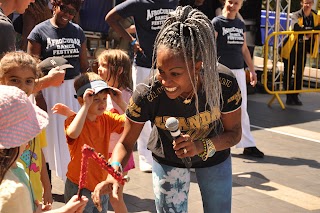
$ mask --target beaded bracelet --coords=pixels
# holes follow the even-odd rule
[[[132,47],[133,46],[134,46],[137,41],[137,39],[135,39],[130,43]]]
[[[200,156],[204,162],[205,161],[208,159],[207,154],[207,144],[205,139],[202,138],[198,139],[202,142],[204,150],[202,153],[198,154],[199,158]]]

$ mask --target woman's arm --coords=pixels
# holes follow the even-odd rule
[[[255,71],[254,66],[249,49],[248,49],[246,41],[246,33],[244,33],[244,42],[242,48],[242,52],[244,60],[248,66],[249,67],[250,75],[250,84],[253,86],[255,86],[257,82],[257,76]]]
[[[27,53],[40,58],[41,54],[41,44],[35,41],[28,40],[27,51]]]
[[[126,119],[124,126],[124,130],[121,137],[118,142],[114,149],[110,162],[118,161],[119,162],[124,166],[125,166],[133,150],[135,144],[141,132],[144,125],[144,124],[134,122],[128,119]]]
[[[133,150],[134,145],[139,136],[144,124],[136,123],[126,118],[124,130],[120,139],[116,145],[112,153],[113,153],[109,163],[115,162],[119,162],[123,168],[126,164]],[[92,199],[96,206],[100,206],[100,196],[104,194],[110,193],[112,190],[113,197],[117,198],[118,194],[118,189],[119,183],[109,174],[107,180],[101,182],[96,186],[92,195]],[[113,167],[117,170],[119,170],[119,167],[115,166]]]
[[[230,113],[222,114],[221,117],[222,122],[224,129],[223,133],[219,135],[212,138],[211,139],[213,142],[217,151],[219,151],[227,149],[234,146],[235,145],[241,140],[242,133],[241,122],[241,108],[238,108],[238,109]]]
[[[136,38],[132,37],[120,23],[121,19],[122,21],[123,19],[117,12],[115,8],[114,8],[110,11],[109,11],[105,18],[105,20],[109,25],[109,26],[113,28],[113,30],[117,32],[119,35],[121,37],[130,42],[134,41],[135,39]]]
[[[113,30],[119,34],[119,36],[128,41],[131,43],[134,42],[133,46],[134,48],[134,52],[141,51],[139,52],[143,52],[138,41],[134,41],[137,40],[128,32],[126,30],[120,23],[121,19],[122,21],[123,19],[117,12],[115,8],[114,8],[110,11],[109,11],[105,18],[105,20],[109,25],[109,26],[113,28]]]
[[[87,55],[87,48],[86,41],[84,41],[81,45],[81,49],[79,58],[80,62],[80,72],[83,73],[87,71],[89,67],[89,65]]]

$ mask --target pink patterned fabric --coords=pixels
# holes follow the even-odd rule
[[[11,148],[18,147],[27,142],[39,134],[41,130],[47,126],[48,122],[48,117],[47,113],[42,110],[38,107],[30,102],[25,92],[16,87],[0,85],[0,149],[7,149]]]

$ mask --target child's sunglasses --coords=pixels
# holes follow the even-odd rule
[[[75,9],[71,8],[70,8],[66,5],[60,5],[59,8],[60,6],[60,11],[64,12],[62,13],[67,13],[73,16],[75,16],[77,12]]]

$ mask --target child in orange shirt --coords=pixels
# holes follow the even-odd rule
[[[123,125],[125,120],[125,116],[110,112],[105,112],[107,105],[106,99],[107,100],[108,93],[116,103],[125,111],[126,104],[123,100],[120,90],[113,88],[111,89],[103,80],[100,76],[92,72],[83,74],[75,80],[74,86],[77,93],[77,98],[81,107],[81,108],[77,114],[67,118],[65,122],[65,129],[71,160],[68,166],[67,177],[64,193],[65,201],[68,201],[73,195],[77,194],[78,188],[78,183],[80,178],[81,154],[82,156],[81,149],[84,144],[86,144],[95,149],[95,151],[102,154],[108,159],[108,151],[110,135],[113,132],[121,133],[123,129]],[[99,182],[105,180],[108,174],[107,171],[102,170],[99,166],[92,161],[89,161],[87,177],[85,187],[82,191],[83,194],[90,199],[86,206],[84,212],[93,212],[97,210],[91,198],[91,193]],[[107,212],[108,204],[108,195],[102,196],[102,212]]]
[[[132,65],[129,56],[125,51],[118,49],[109,49],[102,51],[98,57],[99,66],[98,71],[99,76],[110,86],[117,88],[121,91],[123,100],[128,104],[132,94],[132,80],[131,69]],[[115,212],[120,212],[124,213],[128,211],[124,202],[123,195],[123,185],[120,184],[117,199],[110,195],[109,200]],[[53,113],[57,113],[68,117],[76,114],[69,107],[61,103],[57,103],[52,109]],[[124,113],[124,110],[114,102],[109,95],[107,101],[107,110],[115,113],[122,114]],[[109,157],[111,157],[112,151],[122,134],[111,133],[109,147]],[[134,169],[135,165],[134,161],[133,154],[131,154],[126,166],[124,166],[123,171],[123,175],[127,175],[129,170]]]

